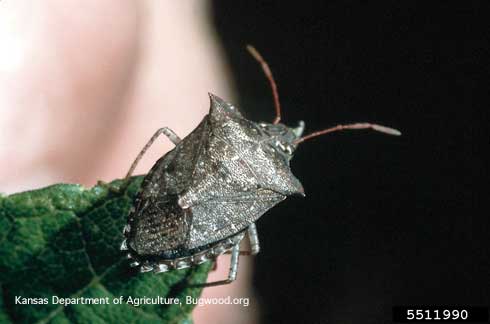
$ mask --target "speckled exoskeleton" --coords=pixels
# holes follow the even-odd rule
[[[143,272],[152,271],[156,273],[185,268],[215,259],[221,254],[231,251],[231,261],[228,279],[201,284],[206,287],[230,283],[236,279],[239,255],[253,255],[259,253],[259,242],[255,223],[259,217],[290,195],[304,195],[303,186],[290,170],[289,163],[299,143],[311,138],[331,132],[346,129],[372,129],[394,135],[401,134],[396,130],[375,124],[361,123],[342,125],[316,132],[303,137],[304,123],[300,122],[295,129],[280,123],[281,113],[276,85],[267,64],[253,47],[248,46],[248,50],[261,64],[272,88],[277,116],[272,123],[257,123],[244,118],[237,108],[210,93],[211,104],[209,113],[189,135],[181,140],[170,128],[162,128],[158,130],[139,154],[127,174],[128,179],[145,152],[160,135],[165,134],[176,147],[159,159],[144,179],[128,219],[128,223],[124,230],[125,239],[121,247],[132,261],[131,265],[137,267]],[[240,251],[240,243],[246,235],[249,239],[251,251]]]

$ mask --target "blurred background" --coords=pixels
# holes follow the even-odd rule
[[[252,307],[235,306],[197,307],[195,323],[390,323],[392,306],[409,304],[448,305],[488,305],[490,299],[489,229],[487,200],[488,172],[488,124],[490,5],[487,1],[468,1],[453,5],[440,1],[379,1],[372,5],[362,1],[311,1],[302,3],[283,1],[85,1],[79,4],[53,0],[26,2],[2,0],[0,4],[0,192],[9,193],[59,182],[75,182],[90,186],[99,181],[123,177],[133,159],[157,128],[168,125],[183,137],[192,130],[208,111],[208,90],[238,105],[250,120],[270,121],[275,117],[270,89],[259,66],[243,48],[248,42],[254,45],[268,61],[278,84],[283,110],[283,122],[291,126],[304,119],[307,133],[341,123],[364,121],[375,122],[401,129],[403,136],[397,138],[366,131],[336,133],[306,142],[297,151],[290,167],[306,188],[306,198],[293,197],[278,205],[257,222],[262,251],[253,261],[241,258],[239,281],[226,287],[207,289],[204,296],[251,296]],[[143,160],[136,173],[144,173],[171,145],[162,139]],[[227,260],[223,260],[213,278],[226,276]]]

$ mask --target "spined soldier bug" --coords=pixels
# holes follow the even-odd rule
[[[145,177],[128,218],[128,223],[124,229],[125,238],[121,247],[132,261],[131,265],[140,268],[141,272],[153,271],[157,273],[194,266],[216,258],[223,253],[231,251],[231,261],[228,279],[204,284],[201,286],[212,286],[230,283],[236,279],[239,255],[253,255],[259,253],[259,242],[255,223],[259,217],[288,196],[295,194],[304,195],[303,186],[290,170],[289,162],[299,144],[312,138],[332,132],[349,129],[371,129],[393,135],[401,135],[397,130],[376,124],[360,123],[340,125],[303,136],[304,124],[301,120],[296,128],[291,128],[281,123],[281,111],[276,84],[267,63],[253,47],[247,46],[248,50],[261,65],[272,89],[275,105],[276,117],[272,123],[257,123],[244,118],[237,108],[210,93],[211,104],[209,113],[189,135],[181,139],[169,128],[162,128],[157,131],[139,154],[128,172],[126,179],[130,177],[138,162],[146,151],[161,134],[165,134],[176,147],[160,158]],[[246,235],[249,239],[251,250],[240,251],[240,243]]]

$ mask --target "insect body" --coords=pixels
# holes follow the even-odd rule
[[[133,261],[132,265],[140,267],[141,272],[164,272],[193,266],[211,260],[228,251],[232,254],[229,276],[226,280],[203,284],[209,286],[229,283],[236,279],[239,254],[256,254],[260,250],[255,222],[263,214],[290,195],[305,195],[300,181],[291,173],[289,163],[298,144],[310,138],[341,129],[370,128],[396,135],[398,131],[382,126],[364,123],[339,126],[302,137],[304,123],[300,122],[298,127],[291,128],[280,123],[280,108],[275,84],[267,64],[253,48],[248,49],[262,64],[272,86],[276,105],[276,118],[273,123],[257,123],[244,118],[237,108],[210,93],[211,104],[209,113],[189,135],[182,140],[168,128],[162,128],[155,134],[136,159],[127,175],[129,177],[143,154],[160,134],[164,134],[175,144],[175,148],[159,159],[144,179],[124,231],[125,239],[121,247]],[[251,251],[240,251],[240,243],[247,235],[250,241]]]

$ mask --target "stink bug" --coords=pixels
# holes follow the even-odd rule
[[[162,128],[157,131],[139,154],[128,172],[126,179],[130,177],[138,162],[154,141],[163,133],[175,144],[175,148],[158,160],[144,179],[123,232],[125,237],[121,247],[132,261],[131,265],[140,268],[141,272],[152,271],[156,273],[190,267],[216,258],[223,253],[231,251],[231,262],[228,279],[204,284],[201,286],[212,286],[230,283],[236,279],[239,255],[256,255],[259,251],[259,243],[255,223],[259,217],[288,196],[295,194],[304,195],[303,186],[290,170],[289,162],[299,144],[314,137],[336,131],[348,129],[371,129],[393,135],[400,135],[399,131],[383,126],[367,123],[340,125],[303,136],[304,122],[300,122],[295,129],[281,123],[281,112],[277,88],[267,63],[253,47],[247,46],[248,50],[261,65],[272,89],[275,104],[276,116],[272,123],[257,123],[244,118],[237,108],[210,93],[211,104],[209,113],[189,135],[181,140],[170,128]],[[240,243],[246,235],[250,239],[250,251],[240,251]]]

